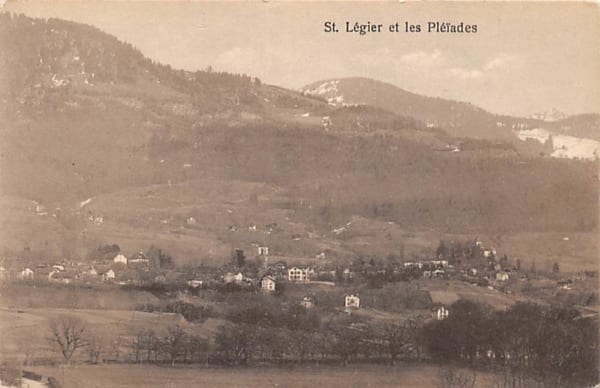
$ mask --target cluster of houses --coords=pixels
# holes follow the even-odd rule
[[[111,259],[99,262],[89,263],[74,262],[64,261],[59,263],[49,264],[41,264],[18,267],[7,269],[3,266],[0,266],[0,282],[12,280],[27,281],[46,281],[67,284],[78,282],[84,283],[97,282],[117,282],[121,284],[131,283],[136,278],[140,270],[145,271],[150,267],[150,260],[141,253],[135,255],[128,259],[125,255],[118,253]]]

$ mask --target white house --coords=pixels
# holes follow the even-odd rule
[[[243,275],[240,271],[236,274],[230,273],[232,272],[227,272],[223,277],[223,282],[226,283],[232,283],[241,284],[243,280]]]
[[[291,282],[308,282],[309,278],[308,270],[309,269],[305,268],[291,267],[293,268],[288,269],[288,280]]]
[[[353,295],[346,295],[345,298],[345,307],[348,308],[360,308],[360,299],[358,295],[351,294]]]
[[[508,281],[510,276],[509,275],[506,271],[500,271],[496,273],[496,280],[501,281]]]
[[[34,273],[34,271],[29,268],[24,268],[18,275],[19,278],[24,280],[29,279],[33,279]]]
[[[98,274],[97,270],[92,266],[90,268],[83,272],[84,275],[89,276],[97,276]]]
[[[122,264],[127,265],[128,261],[127,257],[122,254],[118,254],[118,255],[114,257],[113,261],[114,263],[118,263]]]
[[[261,280],[261,288],[262,290],[272,292],[270,291],[275,291],[276,285],[276,281],[274,280],[276,279],[271,276],[267,275],[268,276],[264,276]]]
[[[243,274],[240,272],[239,272],[233,276],[233,279],[234,283],[239,284],[241,284],[243,280]]]
[[[109,269],[109,270],[103,273],[102,274],[102,280],[106,282],[109,281],[114,280],[115,278],[115,272],[111,269]]]
[[[443,306],[438,306],[440,307],[434,308],[433,314],[433,318],[437,320],[441,320],[446,319],[449,315],[449,310]]]
[[[496,256],[496,250],[492,248],[493,249],[484,249],[483,251],[483,255],[485,258],[489,258],[493,256]]]
[[[200,287],[203,285],[203,281],[202,280],[192,279],[190,280],[188,280],[187,283],[189,287],[196,288]]]
[[[439,269],[432,271],[431,274],[432,277],[443,277],[445,273],[445,271],[440,269]]]
[[[259,246],[258,249],[258,255],[261,256],[268,256],[269,254],[269,248],[266,246]]]

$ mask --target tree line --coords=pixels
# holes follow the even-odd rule
[[[316,309],[308,309],[298,306],[285,306],[278,315],[273,306],[256,304],[231,307],[222,315],[227,320],[210,336],[198,326],[182,320],[164,329],[138,329],[121,338],[119,349],[106,350],[98,339],[88,333],[84,322],[71,318],[53,321],[51,331],[65,362],[69,362],[78,349],[87,348],[91,363],[101,361],[147,363],[201,363],[227,365],[245,365],[262,362],[277,363],[383,363],[394,364],[399,360],[413,362],[428,360],[446,367],[468,368],[473,371],[482,370],[495,374],[498,386],[507,387],[541,386],[546,387],[586,387],[598,382],[598,323],[595,317],[586,317],[573,308],[561,306],[544,306],[529,302],[520,302],[503,311],[493,310],[490,306],[461,299],[449,307],[450,315],[447,319],[424,322],[410,319],[385,323],[377,322],[352,314],[322,319]],[[180,304],[171,306],[186,312],[189,306]],[[446,380],[463,378],[449,375]]]
[[[584,317],[575,308],[559,306],[544,306],[529,302],[518,302],[505,311],[494,311],[488,306],[462,300],[452,304],[450,316],[444,320],[432,322],[424,326],[422,336],[433,360],[446,363],[453,362],[472,368],[484,367],[500,371],[503,375],[507,386],[530,386],[538,383],[548,387],[575,386],[589,386],[595,384],[598,378],[598,323],[596,317]]]

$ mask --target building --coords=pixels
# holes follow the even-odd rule
[[[37,278],[40,279],[47,278],[48,280],[52,279],[53,275],[56,273],[60,272],[60,271],[52,267],[45,265],[43,266],[37,266],[35,271],[36,275]]]
[[[29,268],[24,268],[18,275],[19,278],[23,280],[32,279],[33,279],[34,275],[34,271]]]
[[[345,268],[343,271],[342,275],[344,280],[350,280],[354,278],[354,272],[349,268]]]
[[[258,255],[261,256],[268,256],[269,254],[269,248],[266,246],[259,246],[258,249]]]
[[[192,288],[198,288],[203,286],[203,281],[201,280],[196,279],[192,279],[187,281],[187,285]]]
[[[449,315],[449,311],[446,307],[442,305],[443,306],[437,306],[439,307],[433,309],[433,318],[437,320],[441,320],[446,319]]]
[[[309,280],[309,272],[307,268],[303,268],[293,267],[289,269],[288,270],[288,280],[291,282],[308,282]]]
[[[305,296],[301,302],[300,303],[302,306],[308,309],[314,307],[314,299],[311,297]]]
[[[262,290],[271,292],[276,290],[276,279],[269,275],[266,276],[264,276],[261,280],[260,286]]]
[[[102,271],[98,270],[97,272],[101,277],[103,282],[113,281],[115,278],[116,276],[115,272],[111,269],[107,269],[109,270]]]
[[[67,272],[56,272],[51,275],[51,280],[57,282],[63,283],[65,284],[69,284],[75,280],[75,277],[73,273]]]
[[[241,284],[243,280],[243,275],[240,271],[236,274],[230,273],[232,272],[227,272],[223,277],[223,282],[227,284],[230,283]]]
[[[83,274],[86,276],[94,277],[98,275],[98,273],[96,269],[93,266],[87,269],[88,270],[83,271]]]
[[[445,275],[445,271],[440,269],[438,269],[431,272],[431,274],[432,277],[438,277],[436,278],[443,277]]]
[[[353,295],[346,295],[345,298],[345,307],[348,308],[360,308],[360,299],[358,295],[351,294]]]
[[[127,265],[128,261],[127,257],[122,254],[119,254],[113,258],[113,262],[122,264]]]
[[[496,280],[501,281],[508,281],[510,276],[509,275],[506,271],[500,271],[496,273]]]

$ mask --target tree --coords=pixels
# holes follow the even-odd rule
[[[557,262],[556,261],[553,265],[552,270],[553,273],[559,273],[560,269],[559,268],[559,263]]]
[[[177,357],[185,350],[186,334],[182,327],[178,325],[175,325],[168,328],[167,334],[165,338],[164,337],[165,350],[169,357],[172,366],[174,365]]]
[[[97,364],[99,360],[101,354],[104,347],[104,345],[101,337],[95,335],[88,337],[87,346],[88,348],[89,360],[91,364]]]
[[[50,332],[51,330],[53,340],[57,343],[65,363],[68,364],[76,350],[87,345],[87,342],[85,341],[83,336],[86,329],[85,323],[79,318],[62,315],[50,321]]]
[[[329,325],[326,332],[333,339],[331,351],[338,355],[344,366],[346,366],[351,358],[357,356],[362,347],[362,343],[365,339],[364,333],[359,330],[343,325]]]
[[[234,264],[238,267],[242,268],[245,264],[246,257],[243,250],[241,249],[236,248],[234,254]]]
[[[251,325],[243,324],[241,325],[225,325],[220,327],[215,338],[215,342],[219,350],[223,352],[228,360],[236,363],[247,364],[251,358],[254,351],[256,334],[256,327]]]
[[[394,364],[397,356],[411,349],[415,338],[416,326],[415,321],[409,320],[401,324],[390,324],[385,326],[383,339],[391,358],[391,363]]]
[[[151,246],[144,255],[149,259],[152,267],[156,269],[161,268],[169,269],[173,268],[174,264],[173,259],[170,255],[161,250],[161,249],[154,246]]]

